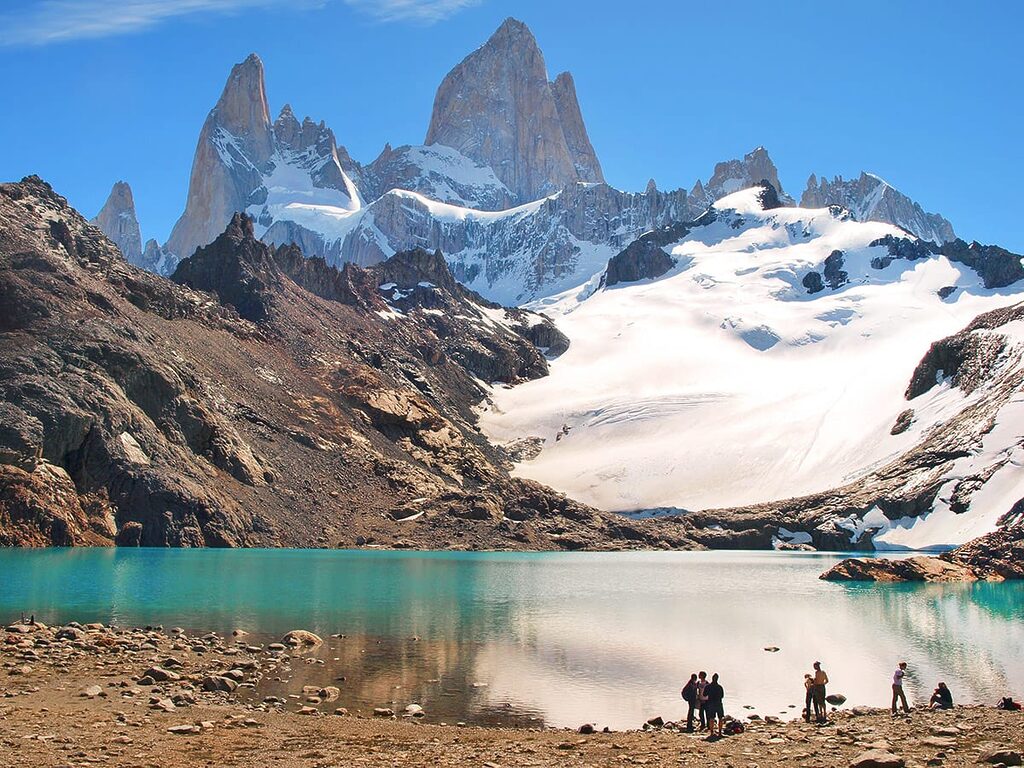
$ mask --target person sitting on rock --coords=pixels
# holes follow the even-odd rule
[[[706,685],[704,692],[706,703],[707,720],[710,737],[722,737],[724,725],[724,689],[719,683],[719,674],[713,673],[711,682]]]
[[[905,661],[900,661],[894,673],[892,685],[892,692],[891,713],[894,718],[897,714],[897,702],[901,701],[905,715],[910,715],[910,709],[903,688],[903,680],[906,674],[907,664]]]
[[[821,723],[827,722],[826,686],[829,681],[827,674],[821,667],[820,661],[815,661],[813,665],[814,671],[812,694],[812,698],[815,714],[816,722]]]
[[[953,706],[953,700],[951,692],[945,682],[939,682],[937,687],[933,693],[930,702],[930,707],[941,709],[951,709]]]

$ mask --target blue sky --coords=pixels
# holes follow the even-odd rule
[[[0,122],[0,177],[6,181],[37,172],[87,215],[95,215],[114,181],[122,177],[133,186],[144,237],[164,240],[182,209],[197,135],[233,64],[255,50],[264,60],[272,113],[289,101],[297,114],[325,120],[356,160],[370,162],[385,144],[422,143],[436,87],[450,68],[486,39],[507,15],[529,24],[544,51],[550,75],[572,70],[588,129],[610,184],[640,191],[652,176],[663,190],[708,177],[716,161],[740,156],[761,143],[770,150],[785,189],[798,197],[810,172],[854,176],[862,169],[876,172],[924,205],[949,217],[960,235],[1024,252],[1024,226],[1018,197],[1024,174],[1021,127],[1024,110],[1024,3],[864,2],[854,4],[734,2],[513,0],[19,0],[0,9],[0,58],[6,118]]]

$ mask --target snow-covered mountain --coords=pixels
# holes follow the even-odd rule
[[[255,218],[257,234],[269,243],[297,243],[307,255],[324,257],[329,263],[370,265],[411,247],[443,250],[458,278],[491,300],[515,304],[541,299],[585,283],[603,269],[608,259],[644,232],[675,222],[692,220],[721,197],[767,180],[790,203],[767,151],[761,146],[743,157],[718,163],[709,177],[696,182],[691,190],[661,191],[652,178],[643,193],[621,191],[604,183],[600,162],[588,136],[572,76],[566,71],[550,81],[542,52],[527,26],[508,18],[485,43],[453,68],[438,89],[424,146],[386,147],[373,162],[363,165],[353,160],[326,126],[306,118],[300,125],[287,104],[271,124],[262,63],[254,54],[233,68],[220,99],[209,115],[199,138],[185,211],[164,248],[148,245],[139,264],[169,275],[177,262],[220,232],[237,209]],[[934,234],[934,220],[893,189],[866,184],[814,187],[829,199],[843,189],[842,202],[857,219],[887,221],[938,243],[951,238]]]
[[[603,280],[542,303],[571,341],[568,351],[551,364],[551,376],[513,388],[497,388],[481,420],[486,434],[500,442],[543,439],[543,450],[516,470],[598,507],[623,511],[737,507],[837,488],[915,449],[936,429],[972,404],[948,384],[949,370],[935,375],[944,383],[905,416],[907,385],[931,342],[958,331],[981,312],[1019,301],[1017,288],[988,289],[982,276],[992,265],[964,265],[959,248],[942,255],[891,224],[856,221],[844,208],[784,208],[771,187],[760,187],[727,195],[694,222],[654,232],[613,260]],[[969,525],[936,527],[911,538],[891,531],[877,543],[956,544],[979,534],[1024,494],[1024,473],[1012,462]],[[1006,433],[989,439],[988,453],[1013,450],[1022,421],[1013,419]],[[950,467],[951,480],[965,468]],[[1002,260],[994,250],[986,259]]]
[[[839,205],[848,209],[858,221],[878,221],[894,224],[922,239],[939,244],[953,240],[956,236],[950,222],[938,214],[925,212],[921,206],[876,175],[862,172],[857,179],[845,180],[837,175],[831,182],[823,176],[819,181],[813,173],[809,178],[807,186],[801,198],[801,207],[818,208],[830,205]]]

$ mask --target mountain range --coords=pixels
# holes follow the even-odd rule
[[[947,548],[1024,525],[1021,392],[1024,382],[1020,254],[956,238],[952,225],[869,172],[852,181],[811,177],[799,201],[786,192],[764,147],[722,163],[689,190],[626,192],[606,183],[569,72],[552,77],[527,26],[511,18],[449,73],[438,89],[423,146],[387,146],[370,164],[355,161],[321,120],[298,119],[287,103],[273,119],[258,56],[237,63],[200,132],[184,211],[165,243],[141,239],[130,187],[121,181],[91,224],[38,178],[0,187],[0,267],[6,275],[2,323],[4,409],[0,425],[0,541],[26,544],[303,545],[548,548],[725,547],[848,549]]]
[[[456,66],[440,83],[423,146],[386,147],[373,162],[356,163],[324,123],[307,117],[300,123],[286,103],[275,120],[267,98],[262,61],[254,54],[235,66],[200,132],[184,211],[163,247],[150,246],[132,262],[163,274],[221,232],[235,210],[244,210],[255,219],[257,236],[269,243],[297,243],[306,254],[324,257],[329,263],[370,265],[411,246],[442,250],[459,280],[488,298],[508,304],[527,303],[580,285],[601,271],[607,260],[644,232],[675,222],[693,220],[718,198],[767,179],[788,202],[769,152],[760,146],[740,159],[718,163],[708,178],[696,181],[691,190],[660,191],[652,180],[643,192],[620,191],[607,184],[584,122],[571,72],[550,79],[539,44],[524,23],[508,18],[485,43]],[[811,179],[800,203],[809,208],[840,204],[859,220],[888,222],[937,245],[955,238],[952,226],[872,175],[863,174],[857,183]],[[113,195],[107,206],[130,216]],[[116,232],[104,230],[118,243]]]

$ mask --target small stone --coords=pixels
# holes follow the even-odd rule
[[[646,721],[646,725],[653,727],[662,727],[664,724],[664,719],[660,716],[656,716],[651,718]]]
[[[373,713],[375,717],[393,717],[395,713],[392,709],[388,708],[374,708]]]
[[[177,726],[172,726],[167,729],[168,732],[177,735],[188,735],[195,734],[200,732],[200,727],[193,725],[175,725]]]
[[[578,732],[583,735],[590,735],[595,733],[595,728],[593,724],[589,723],[585,723],[578,728]]]
[[[301,706],[297,712],[297,714],[304,715],[316,715],[319,711],[316,707],[308,706]]]
[[[348,712],[347,708],[343,707],[339,707],[334,710],[334,714],[338,716],[347,716]]]
[[[99,685],[91,685],[80,691],[80,696],[86,698],[93,698],[105,696],[105,693]]]

